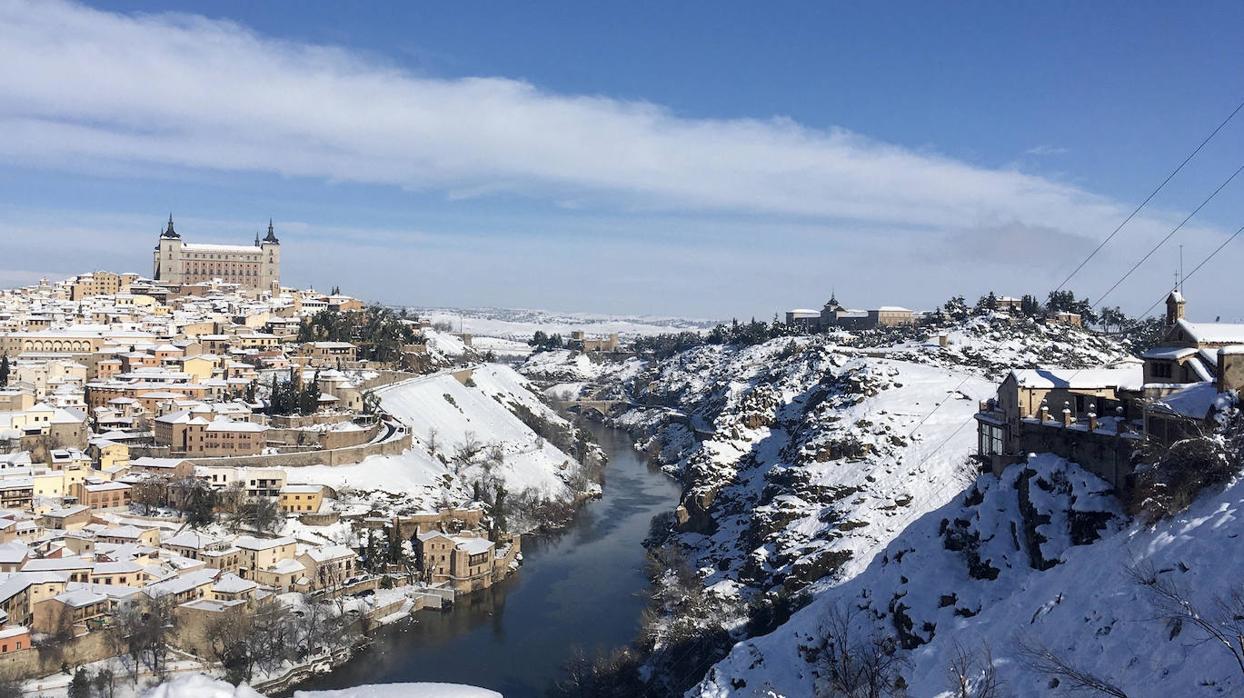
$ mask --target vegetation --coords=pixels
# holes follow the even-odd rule
[[[358,346],[358,358],[380,362],[394,362],[399,360],[404,346],[415,342],[417,338],[415,328],[401,316],[385,306],[373,305],[359,311],[342,312],[330,310],[323,310],[304,320],[299,329],[298,342],[332,341],[349,342]]]
[[[550,335],[538,329],[527,343],[535,348],[537,352],[564,348],[565,343],[560,334],[555,333]]]
[[[1168,444],[1156,439],[1147,439],[1141,450],[1141,459],[1147,464],[1138,469],[1127,502],[1129,513],[1151,522],[1176,514],[1184,510],[1205,488],[1225,483],[1244,469],[1244,418],[1237,408],[1221,415],[1222,422],[1217,429],[1207,432],[1196,422],[1189,420],[1182,423],[1186,436]]]
[[[322,394],[318,386],[319,375],[317,371],[312,380],[303,385],[298,374],[299,369],[295,367],[291,371],[289,380],[282,382],[274,374],[269,391],[269,399],[266,413],[271,416],[304,415],[314,414],[319,409],[319,400]]]

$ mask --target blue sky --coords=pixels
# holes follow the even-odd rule
[[[1040,293],[1054,286],[1244,95],[1240,3],[884,3],[629,3],[610,8],[594,3],[165,3],[153,14],[153,3],[29,4],[2,0],[0,58],[23,69],[0,79],[0,248],[0,281],[13,283],[100,267],[146,270],[157,227],[171,208],[186,236],[217,241],[247,240],[271,215],[284,234],[287,283],[342,287],[369,298],[420,304],[520,306],[669,315],[766,317],[787,307],[820,305],[833,287],[849,304],[929,307],[955,292]],[[1244,116],[1229,126],[1071,286],[1093,298],[1241,163]],[[1204,255],[1244,221],[1240,181],[1107,301],[1141,311],[1168,285],[1180,240],[1190,261]],[[1227,297],[1243,255],[1231,247],[1187,285],[1194,315],[1244,316]]]

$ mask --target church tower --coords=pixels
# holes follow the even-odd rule
[[[1176,289],[1169,294],[1166,300],[1166,324],[1168,327],[1173,326],[1180,320],[1184,319],[1186,302],[1180,291]]]

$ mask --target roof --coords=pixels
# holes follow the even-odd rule
[[[306,551],[306,555],[316,562],[319,563],[348,557],[351,558],[355,557],[355,552],[348,547],[341,545],[335,545],[317,548],[312,548]]]
[[[1201,420],[1208,418],[1211,413],[1219,404],[1219,400],[1223,396],[1219,393],[1215,382],[1207,382],[1192,384],[1188,387],[1172,393],[1154,402],[1150,407],[1153,411],[1161,413]]]
[[[1139,365],[1126,368],[1108,369],[1103,368],[1091,369],[1074,369],[1062,368],[1040,369],[1013,369],[1010,375],[1015,377],[1018,385],[1025,388],[1052,389],[1056,388],[1085,390],[1115,388],[1130,385],[1140,385],[1143,381],[1143,370]]]
[[[249,550],[264,550],[282,546],[295,544],[295,539],[288,537],[281,537],[269,539],[263,539],[251,536],[240,536],[232,542],[238,548]]]
[[[488,539],[475,537],[466,538],[460,537],[454,537],[455,548],[462,550],[471,555],[489,552],[496,545]]]
[[[1214,323],[1196,323],[1181,319],[1176,325],[1182,328],[1196,343],[1233,344],[1244,344],[1244,324]]]
[[[258,585],[252,581],[246,580],[235,574],[231,573],[226,573],[221,575],[213,586],[213,591],[220,593],[242,593],[257,588]]]
[[[1145,359],[1176,360],[1182,359],[1197,353],[1197,349],[1189,347],[1153,347],[1143,353],[1141,357]]]

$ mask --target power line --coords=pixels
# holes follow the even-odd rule
[[[1241,226],[1193,269],[1190,273],[1183,277],[1182,282],[1190,278],[1223,249],[1231,242],[1244,232],[1244,226]],[[1146,309],[1139,317],[1144,317],[1167,298],[1169,294],[1165,294],[1158,300]]]
[[[1094,305],[1100,304],[1134,272],[1180,230],[1190,220],[1205,206],[1213,199],[1237,176],[1244,170],[1244,165],[1237,169],[1204,200],[1164,237],[1155,245],[1100,297]]]
[[[1055,291],[1061,290],[1097,254],[1189,163],[1244,107],[1244,100],[1205,138],[1126,218],[1125,218],[1058,286]]]

